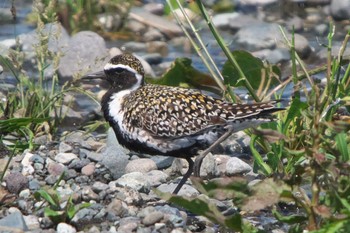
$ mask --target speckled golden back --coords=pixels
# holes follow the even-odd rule
[[[122,104],[122,108],[125,110],[123,123],[130,132],[137,128],[141,128],[149,132],[155,137],[169,137],[174,138],[198,134],[204,130],[229,124],[240,120],[240,119],[259,114],[263,109],[266,110],[274,108],[273,102],[244,105],[234,104],[202,94],[200,92],[188,89],[147,84],[129,95]]]

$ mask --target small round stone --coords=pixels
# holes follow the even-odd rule
[[[240,159],[236,158],[237,157],[233,157],[229,159],[226,164],[226,175],[229,175],[227,176],[238,174],[250,172],[252,169],[250,165]]]
[[[158,169],[157,168],[156,164],[153,160],[145,158],[140,158],[142,159],[136,159],[129,162],[126,167],[125,170],[126,173],[137,172],[146,173],[150,171]]]
[[[76,154],[72,153],[59,153],[55,156],[55,160],[60,163],[64,164],[68,164],[73,160],[78,158]]]
[[[143,224],[147,226],[153,225],[158,222],[162,220],[164,216],[165,215],[161,212],[159,211],[155,211],[145,216],[145,217],[142,221]]]
[[[57,226],[57,233],[76,233],[76,229],[72,226],[66,223],[59,223]]]
[[[82,173],[83,174],[87,176],[88,176],[92,175],[95,171],[95,165],[92,163],[89,164],[83,167],[81,171]]]

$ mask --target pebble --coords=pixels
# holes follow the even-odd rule
[[[57,176],[57,177],[61,175],[61,174],[67,170],[67,169],[64,165],[59,163],[53,162],[54,163],[49,163],[47,166],[48,173],[53,176]]]
[[[92,163],[89,164],[85,166],[81,169],[81,173],[84,175],[89,176],[93,174],[94,174],[95,170],[95,165]]]
[[[168,175],[162,171],[158,170],[154,170],[150,171],[145,174],[145,178],[146,178],[150,185],[150,186],[154,187],[158,186],[163,183],[168,179]]]
[[[65,165],[70,163],[73,160],[78,158],[78,156],[76,154],[72,153],[58,153],[55,157],[55,159],[58,163],[65,164]]]
[[[150,191],[150,184],[146,178],[145,177],[143,173],[139,172],[134,172],[130,173],[127,173],[117,180],[116,184],[120,186],[125,187],[125,186],[136,190],[140,192],[147,193]]]
[[[101,182],[100,181],[96,181],[92,186],[92,190],[97,193],[101,193],[100,192],[105,190],[109,188],[109,185]]]
[[[18,172],[11,172],[11,173],[6,176],[5,175],[4,182],[5,180],[7,190],[11,193],[17,194],[21,191],[29,187],[29,181],[27,177],[22,174]]]
[[[142,223],[147,226],[153,225],[158,222],[162,220],[164,216],[165,215],[161,212],[159,211],[155,211],[147,215],[143,218]]]
[[[125,174],[125,168],[127,164],[129,161],[129,156],[125,154],[124,150],[119,147],[121,146],[107,146],[107,148],[103,154],[103,159],[101,160],[101,164],[102,164],[109,170],[115,180],[119,178],[123,175]]]
[[[62,223],[62,222],[58,224],[57,227],[57,233],[75,233],[77,232],[75,228],[72,226],[66,223]]]
[[[240,159],[236,158],[237,157],[233,157],[229,159],[228,160],[226,164],[226,175],[230,176],[238,174],[246,173],[251,171],[252,169],[252,167],[248,164]]]
[[[0,230],[2,226],[3,227],[8,227],[13,229],[13,231],[28,231],[28,226],[27,226],[25,221],[21,212],[18,209],[12,213],[1,219],[0,220]]]
[[[23,216],[23,217],[28,228],[28,230],[35,230],[40,229],[40,227],[39,218],[37,216],[33,215],[26,215],[28,216]]]
[[[125,169],[125,173],[137,172],[146,173],[150,171],[158,169],[157,168],[156,164],[153,160],[146,158],[142,158],[140,159],[136,159],[131,161],[126,165]]]

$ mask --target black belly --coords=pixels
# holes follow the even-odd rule
[[[121,132],[118,125],[113,123],[114,124],[110,124],[112,127],[116,135],[118,141],[120,145],[121,145],[132,151],[142,154],[158,155],[162,155],[174,157],[185,158],[194,156],[198,154],[198,150],[205,149],[210,146],[208,143],[201,143],[197,142],[193,145],[189,147],[179,149],[171,151],[169,151],[165,153],[152,147],[148,147],[145,143],[141,142],[138,140],[134,140],[127,137],[122,133]]]

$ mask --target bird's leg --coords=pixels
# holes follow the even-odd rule
[[[222,142],[228,138],[233,132],[233,128],[231,127],[229,127],[227,131],[219,138],[208,148],[202,152],[199,156],[196,157],[194,164],[194,176],[196,177],[200,177],[200,169],[202,162],[206,155],[210,152],[217,146]]]
[[[185,183],[192,173],[193,171],[194,162],[193,161],[190,157],[187,157],[186,159],[189,165],[187,172],[186,172],[181,180],[180,180],[179,184],[178,184],[173,192],[173,194],[177,194],[181,188]]]

